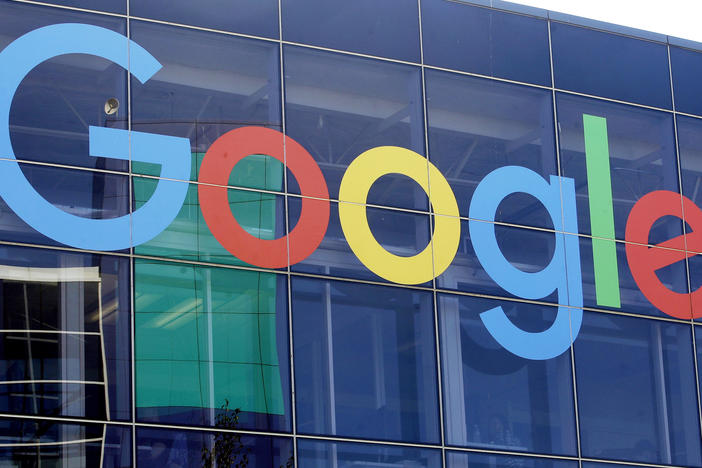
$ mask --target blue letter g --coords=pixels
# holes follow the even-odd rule
[[[152,197],[132,214],[110,219],[90,219],[70,214],[51,204],[34,189],[24,175],[18,163],[14,161],[6,165],[0,173],[0,195],[13,211],[34,229],[59,242],[77,248],[106,251],[123,249],[146,242],[156,236],[171,223],[179,211],[186,196],[188,183],[160,179]],[[44,61],[60,55],[77,53],[97,56],[111,61],[130,71],[142,84],[161,68],[160,63],[144,49],[124,36],[100,27],[83,24],[57,24],[32,31],[15,40],[0,53],[0,156],[16,160],[10,139],[9,124],[10,109],[13,97],[22,80],[32,69]],[[89,130],[90,155],[131,160],[161,164],[161,177],[186,181],[190,179],[190,145],[187,139],[168,136],[91,126]]]

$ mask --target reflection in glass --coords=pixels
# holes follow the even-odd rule
[[[128,0],[50,0],[44,3],[50,3],[60,5],[70,6],[101,11],[125,14]]]
[[[537,332],[547,329],[555,318],[556,308],[515,302],[489,300],[470,297],[441,294],[439,300],[440,332],[444,402],[444,420],[446,437],[449,444],[496,450],[525,451],[551,454],[572,455],[577,454],[570,354],[565,353],[555,358],[543,361],[526,360],[507,351],[493,339],[479,318],[479,314],[501,305],[512,322],[524,331]]]
[[[553,57],[553,72],[556,87],[593,95],[668,109],[672,108],[671,92],[667,48],[665,44],[579,27],[557,22],[551,22],[551,33]]]
[[[274,0],[208,0],[205,5],[196,2],[161,0],[128,0],[130,4],[130,14],[139,17],[154,18],[159,20],[221,30],[261,36],[272,38],[278,38],[278,3]]]
[[[619,241],[615,245],[619,287],[620,307],[606,305],[598,303],[596,291],[595,270],[593,259],[592,238],[580,236],[580,248],[584,306],[594,308],[620,310],[625,312],[663,317],[668,317],[648,300],[633,277],[627,260],[625,243]],[[683,294],[688,294],[688,288],[686,262],[682,260],[656,271],[657,277],[665,287],[672,291]],[[685,317],[690,318],[690,311],[680,311]]]
[[[105,59],[85,54],[68,54],[47,60],[30,71],[19,86],[12,102],[9,119],[11,140],[17,159],[79,166],[91,168],[124,171],[128,170],[128,161],[108,158],[97,158],[89,155],[88,125],[126,129],[127,71]],[[61,9],[3,2],[0,6],[0,50],[4,49],[11,41],[30,31],[47,25],[63,23],[88,23],[126,35],[126,20],[111,16],[82,13]],[[124,105],[117,114],[107,115],[104,111],[104,103],[111,98],[116,98]],[[64,1],[55,3],[77,3],[90,4],[89,8],[99,8],[98,3],[118,3],[101,0],[79,1]]]
[[[611,463],[605,463],[587,462],[583,462],[582,465],[583,468],[621,468],[622,466],[621,464]],[[646,450],[643,446],[642,449]]]
[[[352,251],[347,242],[340,223],[338,207],[339,203],[331,201],[329,224],[324,238],[318,248],[308,257],[302,261],[291,266],[292,271],[320,274],[330,276],[388,282],[367,268]],[[429,215],[402,211],[367,207],[366,215],[371,231],[377,242],[394,255],[408,257],[422,252],[429,244],[430,226]],[[302,203],[300,197],[288,197],[289,226],[293,227],[299,216]]]
[[[0,437],[3,442],[0,448],[0,466],[73,468],[80,467],[124,468],[133,466],[131,458],[131,431],[129,427],[104,424],[95,424],[83,425],[67,423],[58,423],[50,420],[0,419]]]
[[[353,283],[294,278],[292,282],[292,300],[298,432],[306,433],[414,442],[437,443],[439,439],[437,385],[432,295],[427,292]]]
[[[698,207],[702,207],[702,159],[702,122],[698,119],[682,116],[677,116],[677,123],[679,155],[683,195],[693,201]],[[690,291],[698,291],[702,283],[702,257],[698,254],[702,253],[702,245],[697,241],[697,236],[687,236],[686,250],[697,254],[688,258]],[[701,228],[693,222],[688,222],[685,227],[687,233],[697,231]],[[696,213],[684,213],[686,218],[693,219]],[[700,315],[700,310],[692,310],[693,314]]]
[[[582,455],[586,457],[689,466],[699,466],[702,461],[699,441],[700,437],[691,336],[691,327],[687,325],[590,312],[585,312],[581,332],[574,345]]]
[[[556,238],[554,233],[542,230],[528,229],[502,225],[494,225],[496,240],[502,254],[515,268],[528,273],[534,273],[543,269],[550,263],[555,251]],[[495,280],[489,276],[478,260],[470,236],[469,221],[461,221],[461,238],[456,256],[450,266],[436,280],[438,288],[499,296],[517,297],[501,288]],[[552,294],[539,300],[547,302],[558,303],[558,295],[555,290]]]
[[[140,420],[182,424],[215,425],[222,414],[236,410],[239,427],[265,430],[290,430],[288,365],[287,298],[285,277],[273,274],[177,263],[165,263],[136,259],[134,268],[135,286],[135,319],[136,399],[137,415]]]
[[[347,166],[362,152],[378,146],[400,146],[424,155],[424,128],[420,69],[415,67],[294,47],[285,47],[286,93],[286,132],[312,155],[324,174],[331,199],[337,199],[340,182]],[[408,208],[428,209],[427,196],[420,187],[405,176],[387,175],[376,182],[368,198],[367,203]],[[288,187],[291,192],[300,193],[297,180],[289,176]]]
[[[115,218],[129,214],[129,189],[127,176],[100,172],[59,168],[41,165],[20,163],[20,168],[29,182],[40,195],[59,210],[65,211],[75,216],[96,219]],[[0,198],[0,240],[47,245],[61,245],[57,242],[36,231],[25,223],[4,201]],[[0,160],[0,171],[6,170],[13,162]]]
[[[395,0],[391,2],[378,2],[374,0],[356,0],[351,2],[343,0],[283,0],[281,4],[282,12],[283,39],[290,41],[378,56],[388,57],[418,63],[420,59],[418,2],[412,0]]]
[[[138,428],[137,433],[137,465],[144,467],[189,468],[235,467],[260,468],[292,468],[294,463],[292,439],[277,437],[249,436],[230,432],[213,432]],[[231,429],[235,426],[233,420],[223,420],[223,428]],[[214,457],[216,465],[212,462]]]
[[[446,467],[449,468],[578,468],[578,461],[573,461],[557,460],[544,458],[516,456],[508,455],[501,455],[461,452],[446,452]]]
[[[129,313],[128,260],[119,258],[10,247],[3,247],[0,251],[0,322],[0,407],[3,412],[40,415],[58,415],[96,419],[127,419],[130,415]]]
[[[134,248],[134,253],[142,255],[234,265],[248,265],[226,250],[214,236],[204,220],[198,197],[198,184],[189,183],[185,201],[173,222],[155,238]],[[285,205],[283,196],[260,192],[221,188],[227,192],[230,207],[237,223],[251,236],[260,239],[278,239],[285,235]],[[148,201],[157,185],[159,179],[142,177],[133,177],[134,210],[138,209]]]
[[[548,86],[551,84],[547,21],[541,19],[470,5],[466,2],[439,0],[423,0],[421,4],[422,8],[422,23],[424,63],[435,66]]]
[[[415,467],[438,468],[442,467],[441,458],[441,451],[431,449],[379,445],[375,444],[342,443],[298,439],[298,468],[358,467],[397,468]]]
[[[677,192],[679,185],[672,114],[663,112],[564,94],[558,94],[557,98],[560,139],[561,174],[575,180],[579,233],[591,234],[583,119],[584,114],[606,118],[608,138],[612,193],[614,206],[615,239],[624,240],[626,223],[633,205],[647,193],[657,190],[666,190]],[[666,217],[656,223],[649,236],[649,243],[656,244],[682,234],[681,220],[670,217]]]
[[[448,180],[455,194],[461,215],[468,217],[471,198],[477,186],[491,171],[507,165],[525,166],[548,179],[550,175],[557,175],[551,92],[544,90],[431,70],[426,71],[428,129],[430,160]],[[501,203],[495,221],[549,228],[553,229],[553,223],[543,206],[533,197],[523,194],[513,194]]]
[[[279,72],[280,57],[278,46],[272,43],[133,20],[130,24],[130,33],[133,40],[151,52],[163,66],[150,80],[143,84],[132,78],[132,130],[190,138],[192,155],[191,180],[196,180],[203,156],[214,141],[228,131],[244,126],[265,126],[281,131],[280,83]],[[230,183],[248,187],[276,190],[282,189],[282,165],[269,163],[273,172],[267,180],[260,180],[262,171],[252,180],[240,176],[248,171],[243,165],[255,164],[248,158],[234,170],[240,177],[232,176]],[[159,175],[160,167],[154,164],[132,163],[132,170],[139,174]],[[160,3],[153,0],[148,0],[139,4]],[[165,10],[173,11],[171,4]],[[255,170],[266,169],[265,165]]]
[[[677,116],[677,124],[680,167],[682,183],[682,191],[683,195],[692,200],[698,207],[702,207],[702,167],[702,120],[684,116]],[[692,243],[694,239],[690,238],[687,249],[702,253],[702,246]],[[698,226],[693,227],[688,225],[686,229],[688,232],[698,230]],[[688,215],[692,218],[692,213]]]
[[[670,46],[670,56],[674,93],[676,111],[699,115],[702,115],[702,100],[699,94],[699,84],[702,77],[702,53],[697,50],[692,50]]]

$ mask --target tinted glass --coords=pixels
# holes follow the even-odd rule
[[[129,194],[128,177],[109,173],[69,169],[22,163],[18,164],[24,175],[36,192],[54,206],[55,210],[62,210],[77,217],[96,219],[106,219],[115,218],[129,214]],[[51,239],[36,231],[25,223],[4,201],[0,199],[0,238],[4,240],[35,244],[60,245],[57,241]],[[16,162],[0,160],[0,171],[7,170]]]
[[[358,0],[351,2],[340,0],[281,0],[282,14],[283,39],[290,41],[343,50],[416,62],[420,61],[419,44],[419,18],[416,0],[396,0],[392,2],[377,2],[373,0]]]
[[[425,64],[514,80],[550,86],[551,82],[547,24],[545,20],[498,11],[447,0],[423,0],[422,5],[422,23],[424,60]]]
[[[541,230],[527,229],[495,224],[494,227],[496,240],[502,254],[513,267],[528,273],[538,272],[546,267],[554,256],[556,245],[555,233]],[[437,288],[501,296],[515,297],[502,288],[497,281],[500,278],[491,278],[479,261],[470,237],[469,221],[461,221],[461,238],[456,255],[449,267],[436,279]],[[554,303],[559,302],[556,291],[541,300]]]
[[[347,241],[340,223],[338,202],[331,202],[329,223],[325,236],[319,246],[311,255],[300,262],[291,266],[292,271],[385,282],[389,281],[377,275],[367,267],[351,249]],[[430,227],[430,215],[395,210],[367,207],[366,212],[368,224],[376,242],[394,255],[407,257],[415,255],[423,251],[429,243]],[[298,219],[302,204],[300,197],[288,197],[289,225],[294,226]],[[351,222],[362,222],[362,220],[354,220]]]
[[[292,299],[297,417],[298,432],[352,437],[434,443],[439,441],[437,382],[432,297],[428,292],[402,290],[397,288],[298,278],[292,278]]]
[[[652,289],[650,285],[639,286],[634,279],[630,265],[627,259],[626,244],[622,242],[616,242],[614,246],[614,258],[608,258],[615,269],[610,277],[602,276],[596,280],[596,269],[606,269],[608,265],[596,264],[593,260],[593,239],[589,237],[580,237],[580,248],[584,306],[587,307],[618,310],[631,313],[668,317],[664,312],[660,310],[649,301],[642,291],[650,292]],[[660,281],[668,289],[677,293],[688,294],[687,270],[683,252],[679,256],[682,260],[657,270],[655,274]],[[597,281],[615,283],[615,288],[619,297],[619,305],[609,302],[601,294],[598,301],[597,290],[598,286]],[[674,311],[686,318],[690,318],[689,302],[686,302],[686,309]],[[664,249],[652,248],[650,254],[654,255]]]
[[[237,256],[244,257],[254,249],[236,245],[234,252],[227,251],[214,235],[204,218],[198,195],[198,184],[190,183],[184,203],[173,222],[154,238],[135,247],[134,252],[143,255],[235,265],[248,265]],[[285,209],[284,196],[260,192],[221,188],[226,193],[234,220],[245,233],[248,241],[255,243],[258,239],[269,240],[282,238],[285,234]],[[154,178],[134,177],[133,181],[134,187],[133,192],[135,209],[139,209],[151,196],[159,180]],[[221,232],[218,237],[226,239]]]
[[[697,297],[693,294],[698,292],[702,283],[702,257],[696,252],[692,253],[688,250],[687,254],[692,256],[687,258],[687,262],[689,285],[689,290],[693,293],[690,297],[692,317],[696,320],[700,321],[702,316],[702,309],[698,304],[696,300],[692,299]]]
[[[611,463],[603,463],[587,462],[583,462],[582,465],[583,468],[617,468],[622,466],[621,464]]]
[[[504,349],[490,334],[481,321],[479,314],[501,305],[513,322],[523,329],[532,332],[545,330],[552,324],[557,308],[513,302],[488,300],[463,296],[441,295],[439,299],[440,337],[441,344],[445,434],[448,444],[490,449],[573,455],[577,454],[570,353],[565,353],[555,358],[543,361],[523,359]]]
[[[424,131],[420,68],[293,47],[285,47],[286,100],[286,133],[306,149],[314,157],[324,174],[331,198],[338,199],[339,184],[347,166],[361,153],[377,146],[400,146],[424,155]],[[377,181],[368,198],[367,203],[427,210],[427,197],[420,187],[405,176],[387,175]],[[289,177],[288,187],[291,192],[298,194],[300,181]]]
[[[68,54],[49,59],[28,72],[15,94],[10,111],[10,136],[16,158],[20,159],[111,170],[126,171],[129,166],[126,160],[90,157],[88,126],[108,127],[126,129],[127,90],[127,71],[105,59],[85,54]],[[17,38],[33,30],[49,25],[61,23],[83,23],[90,24],[126,35],[126,20],[114,17],[74,12],[61,9],[30,6],[3,2],[0,6],[0,24],[3,34],[0,44],[0,50]],[[105,102],[111,98],[116,98],[121,106],[115,114],[109,115],[105,114]]]
[[[215,426],[223,416],[235,411],[238,427],[265,430],[290,430],[289,375],[287,316],[287,291],[285,277],[274,274],[190,265],[183,263],[162,263],[137,259],[134,267],[135,289],[135,311],[136,407],[139,420]]]
[[[699,208],[702,204],[702,194],[699,187],[702,182],[702,120],[678,115],[677,120],[679,155],[682,185],[682,194],[693,202]],[[702,228],[696,221],[696,213],[686,213],[687,222],[686,231],[692,232]],[[687,236],[686,247],[689,251],[702,252],[702,246],[695,236]]]
[[[131,458],[132,448],[132,439],[130,427],[100,424],[80,425],[45,420],[41,421],[2,419],[0,423],[0,436],[4,441],[0,451],[0,463],[7,466],[35,467],[48,466],[60,468],[89,467],[117,468],[133,466]]]
[[[43,415],[59,415],[97,419],[129,419],[131,412],[130,379],[129,264],[128,258],[6,246],[0,248],[0,329],[0,382],[0,408],[1,412]]]
[[[428,129],[430,160],[448,181],[455,194],[461,216],[468,216],[473,192],[486,175],[498,168],[510,165],[526,167],[547,178],[558,173],[555,150],[552,99],[549,91],[436,71],[427,70],[426,77]],[[553,228],[552,220],[541,204],[531,196],[521,193],[508,196],[500,206],[495,221],[549,228]]]
[[[252,436],[229,432],[212,432],[139,428],[136,433],[137,453],[137,465],[144,467],[195,467],[199,466],[210,467],[216,462],[217,466],[261,468],[278,467],[292,467],[294,462],[292,440],[280,437],[272,437]],[[237,429],[236,415],[230,413],[218,418],[217,426],[226,429]]]
[[[666,45],[559,23],[551,22],[551,31],[555,87],[573,91],[668,109],[672,108],[667,49]]]
[[[132,79],[132,128],[138,131],[176,136],[190,139],[192,161],[191,180],[197,180],[204,155],[215,140],[232,129],[247,126],[260,126],[281,130],[279,65],[280,61],[278,46],[272,43],[157,24],[134,21],[130,24],[132,39],[151,52],[163,66],[148,82],[142,84],[136,79]],[[276,165],[277,174],[266,180],[240,177],[248,170],[243,165],[257,165],[256,161],[246,158],[236,168],[229,181],[234,185],[282,191],[282,166]],[[135,172],[159,176],[160,168],[154,164],[136,163],[133,168]],[[261,168],[256,167],[257,175],[263,172],[271,161],[260,161]]]
[[[50,0],[44,3],[49,3],[59,5],[70,6],[101,11],[108,12],[125,14],[128,0]]]
[[[274,0],[211,0],[195,3],[178,1],[174,2],[167,0],[130,0],[130,15],[208,28],[274,38],[279,38],[278,9],[278,2]]]
[[[586,457],[693,466],[698,466],[701,462],[699,439],[700,435],[690,325],[655,321],[591,312],[585,312],[581,333],[574,345],[582,454]]]
[[[679,185],[672,114],[563,94],[559,94],[557,98],[560,139],[561,174],[575,180],[579,232],[585,234],[592,233],[590,213],[592,209],[601,210],[601,206],[589,206],[588,190],[607,191],[607,183],[611,186],[614,220],[614,231],[616,239],[624,240],[626,224],[633,205],[647,193],[658,190],[678,192]],[[585,148],[584,115],[605,119],[610,178],[600,171],[588,174]],[[655,244],[668,240],[682,233],[681,223],[679,219],[668,217],[657,222],[649,235],[648,242]],[[592,141],[604,143],[604,138],[590,132],[588,126],[588,135],[592,135]]]
[[[702,115],[702,100],[699,95],[699,83],[702,76],[702,54],[699,52],[670,46],[670,54],[676,111],[681,112]]]
[[[372,444],[337,443],[299,439],[297,448],[298,460],[297,466],[301,468],[326,468],[332,466],[340,466],[397,467],[418,466],[430,468],[438,468],[442,466],[441,459],[441,451],[423,448],[413,448]]]
[[[533,457],[524,457],[509,455],[499,455],[474,453],[446,452],[446,467],[449,468],[509,468],[515,467],[536,468],[578,468],[578,461],[573,461],[557,460]]]

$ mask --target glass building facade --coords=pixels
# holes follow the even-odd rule
[[[44,0],[0,0],[0,49],[10,50],[21,37],[51,25],[82,24],[126,39],[123,52],[137,43],[162,65],[149,79],[93,53],[60,53],[30,68],[8,102],[10,152],[0,153],[0,174],[19,170],[39,195],[61,212],[90,220],[133,219],[167,183],[184,196],[164,230],[118,249],[70,245],[40,228],[5,195],[0,200],[0,466],[121,467],[431,467],[589,468],[625,466],[702,467],[700,374],[702,339],[701,254],[702,199],[702,45],[509,4],[445,0]],[[376,243],[396,259],[428,252],[431,275],[405,284],[375,270],[349,241],[348,211],[358,204],[345,197],[344,179],[358,156],[379,147],[401,147],[421,157],[427,167],[428,189],[401,170],[388,172],[371,184],[361,211]],[[140,134],[157,134],[189,141],[190,177],[167,177],[154,162],[91,153],[92,127],[127,132],[135,146]],[[569,347],[548,358],[525,357],[497,339],[482,313],[498,309],[520,330],[539,337],[565,314]],[[221,184],[207,178],[210,153],[233,129],[268,129],[287,156],[249,152]],[[506,263],[532,280],[558,257],[579,262],[563,280],[569,294],[530,281],[524,294],[502,283],[481,257],[479,227],[489,227]],[[531,192],[507,192],[491,217],[476,216],[483,182],[507,165],[525,168],[556,190],[555,209]],[[208,214],[204,194],[217,192],[246,242],[225,243]],[[309,193],[308,174],[287,161],[297,143],[326,183],[326,196]],[[441,265],[439,232],[444,221],[460,228],[451,259]],[[456,198],[457,212],[445,212],[432,196],[444,180]],[[662,213],[637,237],[635,218],[651,206]],[[651,193],[678,197],[680,208],[646,204]],[[303,226],[319,236],[312,249],[292,233]],[[13,65],[0,51],[0,84]],[[605,179],[592,155],[605,154]],[[284,262],[262,262],[274,254],[273,244]],[[577,246],[577,258],[564,253],[568,244]],[[646,262],[657,267],[643,281]]]

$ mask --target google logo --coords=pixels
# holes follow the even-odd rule
[[[60,243],[81,249],[112,251],[137,246],[154,238],[172,223],[184,202],[191,170],[190,140],[184,138],[92,126],[88,129],[91,156],[155,163],[161,166],[160,178],[151,199],[131,214],[111,219],[89,219],[67,213],[44,199],[26,179],[15,157],[10,139],[9,122],[11,102],[24,77],[37,65],[58,55],[79,53],[102,57],[130,71],[141,83],[148,81],[162,65],[142,47],[117,32],[85,24],[58,24],[31,31],[8,45],[0,54],[0,156],[16,161],[0,174],[0,196],[29,226]],[[579,332],[582,321],[583,296],[574,180],[553,175],[548,179],[522,166],[504,166],[488,174],[478,185],[469,203],[469,234],[479,262],[491,278],[506,291],[523,299],[538,300],[557,292],[559,309],[549,329],[535,333],[522,330],[511,322],[500,306],[481,313],[481,320],[494,339],[513,354],[532,360],[550,359],[567,351]],[[329,193],[324,176],[310,153],[292,138],[264,127],[242,127],[220,136],[206,152],[199,171],[198,197],[204,218],[214,237],[228,252],[247,263],[264,268],[281,268],[304,260],[318,248],[327,230],[330,213]],[[446,177],[426,158],[406,148],[386,146],[371,149],[357,156],[344,172],[339,192],[339,219],[350,249],[368,269],[388,281],[407,285],[422,284],[445,272],[457,254],[461,233],[458,203]],[[688,250],[702,251],[702,211],[691,200],[675,192],[655,191],[640,198],[629,214],[625,234],[627,260],[637,285],[652,304],[671,317],[690,319],[686,312],[692,303],[693,317],[702,317],[702,288],[689,294],[673,292],[656,276],[660,269],[693,255]],[[230,173],[241,160],[253,154],[264,154],[285,164],[299,183],[303,203],[299,221],[287,236],[270,240],[253,237],[238,224],[228,204],[227,189]],[[433,211],[433,234],[427,247],[408,258],[390,253],[375,238],[368,223],[365,204],[372,185],[386,174],[402,174],[417,183],[427,195]],[[597,300],[600,305],[620,307],[606,119],[583,114]],[[513,193],[524,193],[536,198],[547,211],[555,229],[555,251],[548,265],[538,272],[525,272],[509,263],[497,243],[494,221],[499,204]],[[654,248],[647,245],[652,226],[663,216],[684,217],[693,232],[670,239]]]

